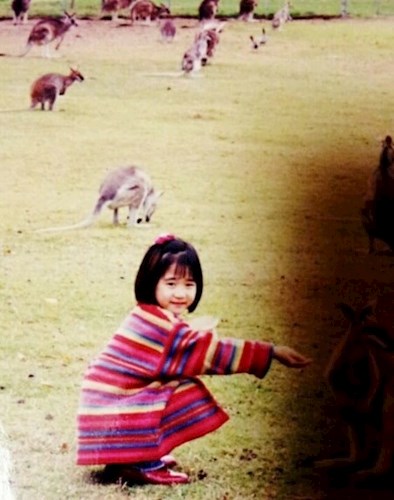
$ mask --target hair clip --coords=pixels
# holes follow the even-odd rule
[[[176,236],[172,234],[168,233],[164,233],[166,234],[159,235],[155,240],[154,243],[157,244],[161,245],[176,239]]]

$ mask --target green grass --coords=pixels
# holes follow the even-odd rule
[[[333,343],[344,326],[334,305],[339,299],[353,303],[378,290],[393,288],[394,267],[390,256],[367,256],[367,241],[357,217],[368,175],[377,163],[382,136],[393,132],[393,85],[389,65],[394,40],[393,19],[384,20],[290,22],[281,33],[270,33],[269,44],[256,54],[250,51],[248,36],[262,27],[233,21],[226,26],[212,64],[202,71],[201,77],[181,78],[159,75],[178,71],[182,54],[194,38],[195,22],[181,30],[174,45],[159,44],[155,28],[133,28],[85,22],[68,34],[57,58],[45,60],[35,48],[26,58],[0,57],[0,122],[2,129],[2,175],[0,205],[2,356],[0,360],[2,422],[8,433],[15,466],[13,479],[18,498],[27,500],[148,498],[153,499],[272,499],[320,498],[325,490],[320,478],[308,465],[311,458],[344,449],[338,440],[335,414],[321,374]],[[205,378],[207,384],[232,418],[220,431],[175,450],[180,463],[196,481],[180,488],[102,486],[93,482],[90,468],[75,467],[75,417],[81,378],[90,360],[98,353],[133,304],[133,281],[141,258],[156,235],[169,230],[193,242],[200,253],[205,276],[205,291],[197,313],[221,316],[220,334],[291,344],[315,359],[313,366],[299,373],[275,365],[263,382],[248,376]],[[91,229],[51,235],[35,234],[34,229],[77,222],[92,210],[100,183],[108,169],[127,164],[144,166],[164,195],[149,229],[113,228],[108,210]],[[66,72],[70,64],[77,64],[87,79],[58,100],[54,112],[29,111],[29,87],[34,78],[47,71]],[[0,50],[13,55],[22,50],[30,27],[14,28],[8,21],[0,31]],[[208,473],[204,480],[196,480],[200,469]]]
[[[339,16],[341,12],[341,0],[293,0],[291,11],[294,18],[305,16]],[[348,10],[350,15],[356,17],[365,17],[394,15],[394,0],[349,0]],[[63,9],[71,6],[71,0],[33,0],[30,11],[32,16],[53,15],[60,15]],[[173,15],[182,16],[196,16],[198,12],[199,0],[168,0]],[[74,9],[79,16],[91,16],[96,17],[100,16],[101,0],[76,0]],[[284,0],[260,0],[255,12],[257,17],[270,17],[284,4]],[[221,0],[218,15],[223,16],[236,16],[239,11],[239,0]],[[11,17],[12,13],[10,0],[0,0],[0,17]],[[126,15],[127,11],[122,12]]]

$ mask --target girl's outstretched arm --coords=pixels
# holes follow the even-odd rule
[[[307,358],[299,353],[295,350],[289,347],[285,346],[273,346],[273,359],[275,359],[285,366],[292,368],[301,368],[305,367],[313,361],[309,358]]]

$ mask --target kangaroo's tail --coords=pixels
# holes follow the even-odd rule
[[[99,216],[104,205],[108,200],[104,199],[100,197],[96,204],[92,214],[82,221],[76,224],[65,226],[53,227],[41,229],[34,231],[37,233],[44,233],[61,232],[66,231],[86,228],[92,225],[96,221]]]

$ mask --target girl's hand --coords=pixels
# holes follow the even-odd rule
[[[301,368],[305,367],[313,361],[309,358],[305,357],[293,349],[289,347],[285,346],[273,346],[273,359],[277,360],[282,364],[288,367],[293,368]]]

